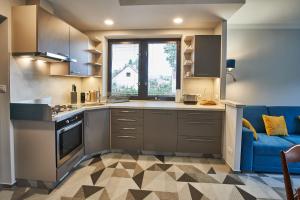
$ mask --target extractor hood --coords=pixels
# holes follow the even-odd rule
[[[77,60],[73,59],[70,58],[64,55],[56,54],[48,52],[40,53],[42,52],[37,52],[29,53],[25,52],[23,53],[13,53],[13,56],[20,56],[29,57],[35,60],[42,60],[48,62],[77,62]]]
[[[0,24],[6,20],[7,18],[5,16],[1,15],[0,16]]]

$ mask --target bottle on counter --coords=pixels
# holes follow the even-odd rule
[[[72,85],[71,98],[71,104],[77,104],[77,92],[76,85],[74,84]]]

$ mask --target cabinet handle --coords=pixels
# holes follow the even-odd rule
[[[136,128],[119,128],[122,130],[136,130]]]
[[[205,113],[188,113],[188,115],[208,115]]]
[[[213,142],[216,140],[210,139],[195,139],[187,138],[184,140],[192,142]]]
[[[165,112],[152,112],[152,114],[165,115],[171,115],[171,113]]]
[[[122,110],[124,111],[120,111],[120,113],[136,113],[136,111],[130,111]]]
[[[117,121],[121,121],[130,122],[136,122],[138,120],[128,119],[117,119]]]
[[[213,122],[186,122],[189,124],[198,124],[209,125],[216,124]]]
[[[136,137],[134,136],[116,136],[119,138],[127,138],[136,139]]]

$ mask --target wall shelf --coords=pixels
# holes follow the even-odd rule
[[[100,55],[101,53],[102,55],[102,52],[96,49],[89,49],[88,51],[91,53]]]
[[[91,62],[86,64],[91,65],[97,67],[101,67],[103,65],[100,63],[93,63]]]

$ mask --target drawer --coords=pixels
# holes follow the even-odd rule
[[[202,120],[196,119],[179,119],[178,128],[179,131],[178,132],[179,135],[192,136],[205,136],[220,137],[222,134],[222,121],[220,120],[210,120],[200,119]]]
[[[111,111],[112,117],[119,116],[117,117],[130,118],[142,118],[143,116],[143,110],[133,109],[112,109]]]
[[[178,118],[181,119],[213,119],[222,119],[222,112],[216,111],[179,111],[178,114]]]
[[[132,135],[129,134],[125,135],[112,135],[111,142],[111,148],[114,149],[119,149],[133,151],[138,151],[142,149],[142,137],[138,135]]]
[[[143,127],[141,126],[122,126],[116,125],[118,126],[112,126],[111,131],[112,134],[114,135],[118,135],[118,134],[122,135],[127,134],[142,135],[143,133]]]
[[[188,153],[194,153],[213,154],[221,154],[221,137],[196,137],[182,136],[178,136],[177,152]]]

